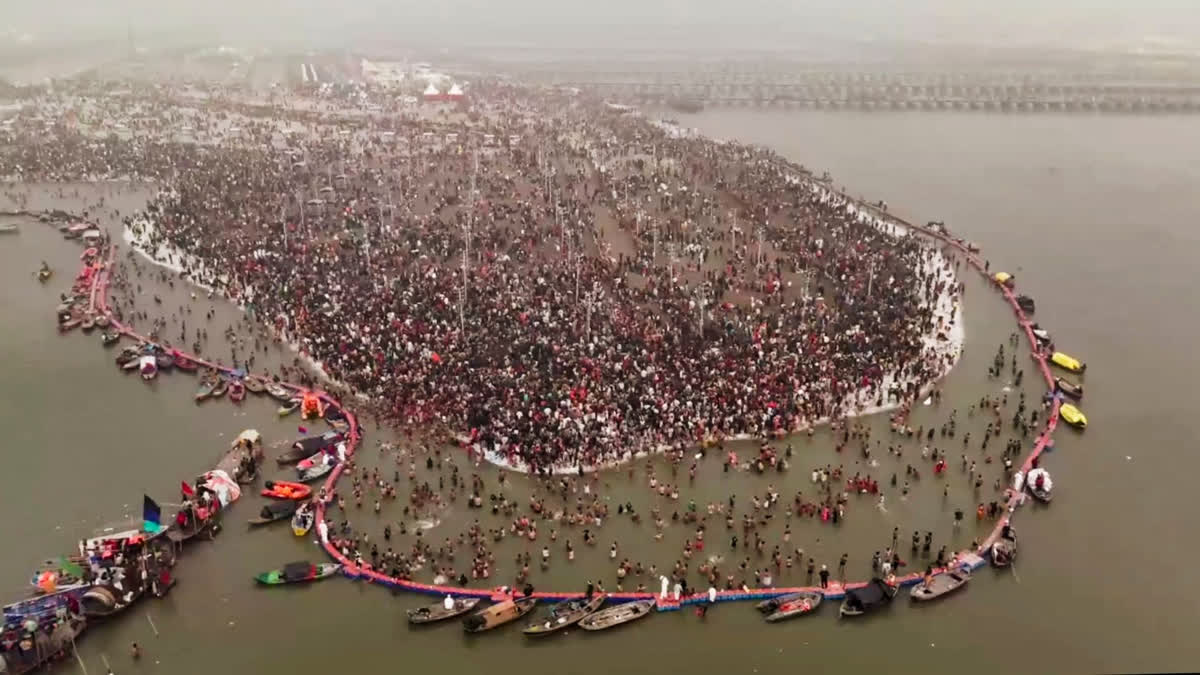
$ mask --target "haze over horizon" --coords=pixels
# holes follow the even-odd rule
[[[6,43],[57,44],[86,40],[123,38],[129,30],[149,40],[161,32],[182,38],[352,47],[355,40],[417,41],[432,46],[487,45],[581,47],[661,44],[673,48],[800,48],[812,41],[896,44],[912,43],[1083,49],[1132,49],[1143,47],[1189,50],[1200,47],[1200,3],[1178,0],[1012,0],[1003,4],[982,0],[910,0],[902,4],[875,0],[745,0],[735,3],[700,0],[613,0],[603,3],[557,2],[550,0],[434,0],[347,0],[337,3],[303,0],[269,3],[246,0],[183,1],[169,5],[148,0],[109,0],[104,3],[84,3],[77,0],[46,0],[6,7]]]

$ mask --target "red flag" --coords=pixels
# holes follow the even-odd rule
[[[184,496],[189,498],[195,495],[194,489],[185,481],[181,481],[181,491]]]

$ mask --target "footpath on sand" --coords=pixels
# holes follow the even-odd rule
[[[330,557],[342,564],[344,576],[381,584],[389,588],[441,596],[450,595],[497,599],[504,596],[499,589],[471,588],[425,584],[388,576],[366,566],[360,567],[339,552],[328,540],[325,503],[319,503],[315,514],[322,547]],[[113,327],[125,335],[141,342],[153,344],[151,340],[136,333],[116,319],[108,306],[107,292],[116,245],[97,253],[96,260],[86,260],[76,280],[77,284],[89,284],[89,309],[92,314],[108,316]],[[1023,500],[1020,492],[1009,489],[1006,513],[976,549],[957,552],[946,568],[974,570],[986,564],[985,556]],[[865,586],[865,582],[831,582],[827,588],[807,587],[777,587],[717,592],[717,601],[759,600],[804,590],[822,592],[827,599],[843,598],[847,590]],[[1012,308],[1020,330],[1028,340],[1047,388],[1053,392],[1054,380],[1045,355],[1040,352],[1028,318],[1017,302],[1016,296],[1010,288],[1000,287],[1001,292]],[[965,242],[933,229],[907,223],[889,215],[888,219],[943,244],[958,250],[972,267],[987,278],[987,265]],[[709,595],[702,593],[683,596],[649,593],[624,592],[608,594],[612,603],[656,598],[659,611],[671,611],[690,604],[706,603]],[[1035,460],[1050,445],[1058,422],[1060,401],[1056,395],[1044,429],[1040,432],[1032,449],[1023,460],[1020,470],[1027,474]],[[329,393],[316,389],[313,393],[344,414],[349,426],[347,456],[352,458],[361,441],[361,432],[356,416]],[[580,592],[536,592],[533,596],[551,602],[582,597]],[[178,352],[198,363],[228,374],[233,373],[233,368],[184,352]],[[332,494],[344,469],[343,463],[333,469],[323,486],[325,494]],[[923,575],[918,572],[890,579],[890,583],[906,586],[918,583]],[[297,392],[308,390],[294,384],[282,383]]]

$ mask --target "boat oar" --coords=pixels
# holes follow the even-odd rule
[[[72,634],[71,640],[72,650],[82,671],[83,671],[84,675],[88,675],[88,672],[84,663],[81,657],[78,652],[75,642],[75,638]]]
[[[147,611],[146,617],[156,637],[159,637],[159,632],[148,612]]]
[[[112,670],[110,665],[107,660],[106,655],[102,653],[101,656],[102,661],[107,671],[108,675],[112,675]]]
[[[1019,577],[1016,570],[1015,565],[1015,560],[1010,564],[1010,568],[1015,579],[1019,584],[1020,582]]]

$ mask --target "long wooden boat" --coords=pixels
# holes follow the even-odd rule
[[[320,463],[298,470],[298,482],[307,483],[313,482],[321,478],[330,473],[337,463],[331,460],[327,463]]]
[[[175,368],[178,370],[189,373],[193,373],[199,370],[199,364],[189,358],[180,354],[175,354]]]
[[[578,624],[581,629],[589,631],[595,631],[604,630],[645,618],[651,614],[656,602],[654,599],[649,599],[625,603],[602,609],[583,618]]]
[[[970,579],[969,573],[955,570],[933,575],[927,580],[912,587],[910,594],[913,601],[924,602],[936,599],[958,590],[967,584]]]
[[[855,617],[864,615],[872,612],[891,603],[898,591],[898,587],[890,585],[880,579],[875,578],[862,587],[848,590],[839,611],[840,617]]]
[[[1055,380],[1057,390],[1066,396],[1078,400],[1082,399],[1084,393],[1084,389],[1082,385],[1072,382],[1061,377],[1057,377]]]
[[[766,616],[765,621],[773,623],[810,614],[816,611],[824,599],[823,593],[812,591],[795,594],[786,602],[778,606],[776,610]]]
[[[993,566],[1002,568],[1010,566],[1015,560],[1017,553],[1017,536],[1013,528],[1009,527],[1003,530],[1001,536],[997,540],[993,542],[990,548],[990,559]]]
[[[122,367],[132,361],[137,361],[141,354],[141,349],[137,346],[129,346],[120,351],[115,357],[114,360],[117,366]]]
[[[290,500],[265,504],[256,518],[248,520],[249,525],[261,525],[286,519],[291,517],[297,512],[298,506],[298,502]]]
[[[407,614],[410,624],[420,625],[429,624],[456,617],[471,611],[481,602],[481,598],[467,597],[454,598],[451,607],[447,608],[443,602],[438,603],[414,609],[408,609]]]
[[[265,392],[265,383],[260,379],[256,377],[247,377],[244,382],[246,390],[254,394],[261,394]]]
[[[268,395],[282,403],[290,401],[294,395],[292,390],[278,383],[272,382],[265,385],[265,390]]]
[[[481,611],[466,616],[463,621],[464,631],[471,633],[477,633],[487,631],[516,620],[526,615],[534,609],[537,602],[536,598],[530,597],[524,597],[516,599],[510,599],[490,606]]]
[[[227,393],[229,385],[225,379],[221,378],[216,383],[211,393],[211,398],[218,398],[222,397]]]
[[[280,569],[261,573],[255,576],[255,580],[261,585],[278,585],[309,582],[330,577],[341,570],[341,564],[331,563],[312,564],[305,561],[286,564]]]
[[[536,637],[547,635],[564,629],[576,624],[589,615],[598,610],[608,597],[603,593],[594,595],[590,598],[582,598],[566,601],[552,607],[545,620],[533,623],[524,628],[522,632],[527,636]]]
[[[230,400],[236,403],[243,401],[246,395],[246,390],[244,384],[241,380],[233,380],[229,386],[229,394]]]
[[[101,344],[106,347],[112,346],[119,342],[121,337],[120,333],[113,331],[111,332],[104,332],[101,336]]]
[[[194,401],[199,402],[204,401],[211,397],[217,383],[209,379],[201,382],[194,396]]]
[[[802,598],[806,593],[802,591],[778,596],[761,601],[756,605],[756,609],[763,614],[769,614],[774,612],[778,609],[780,605],[784,604],[793,600]]]

